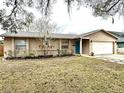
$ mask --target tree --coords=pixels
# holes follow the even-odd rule
[[[16,32],[14,31],[19,31],[30,25],[30,23],[32,23],[34,18],[33,13],[28,11],[28,8],[35,8],[39,11],[40,11],[42,15],[49,15],[50,13],[50,9],[51,9],[50,7],[53,2],[50,1],[52,0],[45,1],[47,0],[7,0],[2,3],[4,3],[4,7],[6,8],[0,9],[0,22],[2,26],[3,29],[9,31]]]
[[[124,0],[66,0],[66,1],[68,4],[68,11],[72,6],[71,5],[77,1],[77,6],[83,6],[87,7],[92,8],[93,14],[94,16],[98,16],[106,18],[106,17],[111,16],[112,16],[112,23],[114,23],[114,17],[113,16],[118,13],[120,15],[124,16]]]
[[[41,42],[43,46],[42,45],[41,50],[43,47],[44,51],[44,55],[46,55],[47,50],[48,52],[48,47],[50,46],[50,42],[52,38],[52,34],[55,30],[56,32],[56,24],[52,23],[49,18],[44,17],[42,18],[37,20],[29,26],[29,30],[32,31],[34,31],[39,33],[39,39]]]
[[[118,13],[119,14],[123,16],[124,16],[124,0],[86,0],[87,5],[91,7],[93,10],[93,14],[96,16],[100,16],[104,17],[113,16]]]
[[[17,31],[23,29],[25,27],[29,26],[29,24],[33,22],[33,15],[32,13],[27,11],[26,9],[29,8],[35,8],[40,11],[42,15],[50,15],[52,9],[53,3],[54,3],[58,0],[6,0],[4,3],[4,5],[7,7],[0,10],[0,22],[2,25],[3,29],[11,31]],[[75,4],[80,7],[81,6],[91,7],[93,10],[94,17],[95,16],[103,16],[101,17],[113,16],[117,13],[121,14],[119,15],[124,15],[124,1],[122,0],[64,0],[66,5],[67,5],[69,14],[70,14],[70,10]],[[9,15],[7,12],[8,8],[10,10]],[[114,23],[114,20],[113,21]]]
[[[109,16],[113,17],[112,18],[112,23],[114,23],[114,15],[118,13],[120,16],[124,16],[124,0],[85,0],[84,4],[85,2],[86,5],[85,6],[91,7],[93,11],[93,15],[96,16],[100,16],[106,18]]]

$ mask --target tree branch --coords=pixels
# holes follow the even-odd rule
[[[106,11],[104,12],[108,12],[120,2],[122,0],[117,0],[119,1],[115,2],[115,4],[114,4]]]
[[[71,4],[71,0],[67,0],[67,1],[68,13],[70,17],[70,12]]]
[[[50,5],[50,0],[47,0],[47,3],[45,11],[45,15],[47,15],[48,9]]]
[[[10,14],[10,15],[7,16],[11,16],[14,12],[18,5],[16,4],[18,4],[17,0],[15,0],[13,9],[12,10]]]

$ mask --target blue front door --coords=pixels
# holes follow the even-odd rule
[[[81,53],[80,52],[80,41],[76,41],[76,45],[75,49],[77,54]]]

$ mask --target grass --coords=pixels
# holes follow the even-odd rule
[[[91,58],[83,57],[63,57],[61,58],[53,58],[41,60],[37,60],[15,61],[0,63],[0,93],[124,93],[124,65],[113,63],[107,62],[103,62],[103,61]]]
[[[124,55],[124,52],[118,52],[118,54],[123,55]]]

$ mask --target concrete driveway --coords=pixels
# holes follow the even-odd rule
[[[112,55],[96,55],[95,58],[106,60],[113,62],[120,63],[120,64],[124,64],[124,55],[114,54]]]

